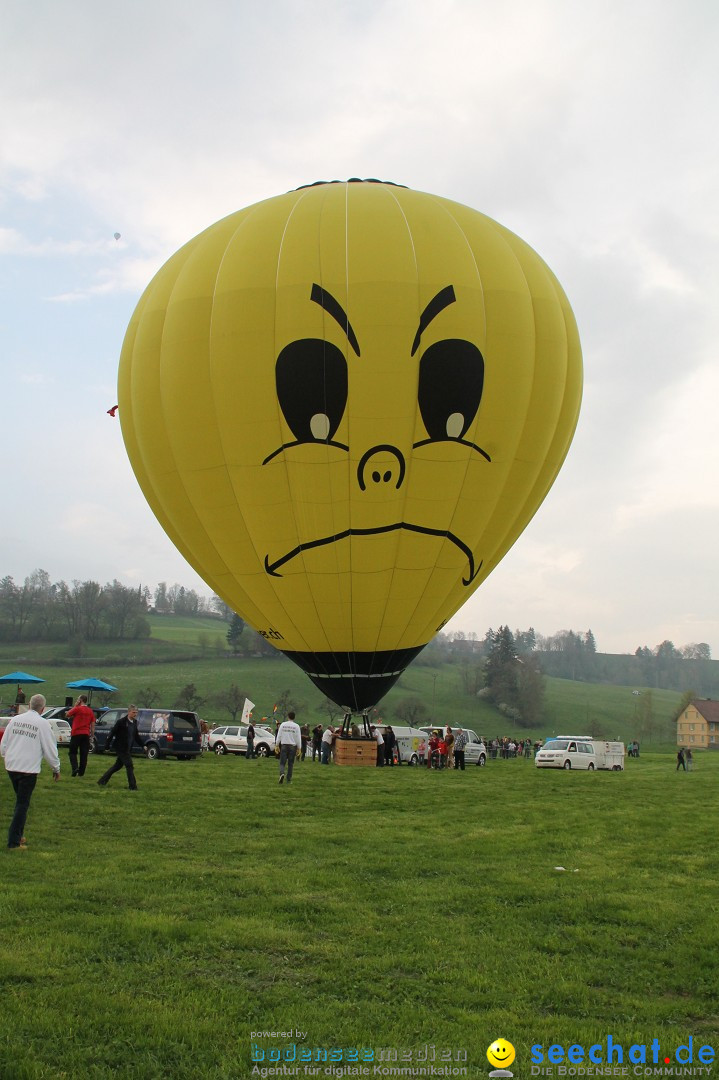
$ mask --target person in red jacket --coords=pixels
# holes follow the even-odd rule
[[[69,751],[69,757],[72,777],[85,775],[91,736],[94,734],[95,716],[93,711],[87,704],[87,695],[81,694],[77,699],[76,704],[66,713],[66,717],[71,723],[71,737]],[[78,749],[80,754],[78,764]]]

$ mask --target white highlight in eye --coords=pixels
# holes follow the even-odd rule
[[[459,438],[461,437],[464,424],[464,419],[463,414],[457,413],[453,413],[447,418],[446,428],[447,436],[451,438]]]
[[[330,431],[330,422],[329,417],[325,414],[318,413],[312,416],[310,423],[310,427],[313,437],[318,440],[325,440],[329,437]]]

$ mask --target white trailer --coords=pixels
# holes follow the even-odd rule
[[[624,743],[616,741],[609,741],[593,740],[595,753],[596,765],[597,769],[620,771],[624,770],[625,752],[625,747]]]

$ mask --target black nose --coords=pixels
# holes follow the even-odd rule
[[[358,482],[361,490],[366,490],[368,482],[376,485],[394,483],[396,489],[400,487],[405,476],[406,468],[404,457],[397,448],[389,444],[381,444],[370,448],[363,456],[358,465]]]

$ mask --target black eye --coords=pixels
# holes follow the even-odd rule
[[[345,357],[336,346],[321,339],[301,339],[288,344],[279,354],[276,364],[276,386],[278,398],[283,414],[295,438],[300,442],[330,441],[337,430],[346,407],[348,388],[347,364]]]
[[[483,391],[484,361],[478,348],[468,341],[459,339],[447,339],[429,346],[422,356],[419,367],[418,403],[424,424],[431,438],[441,440],[463,438],[476,415]]]

